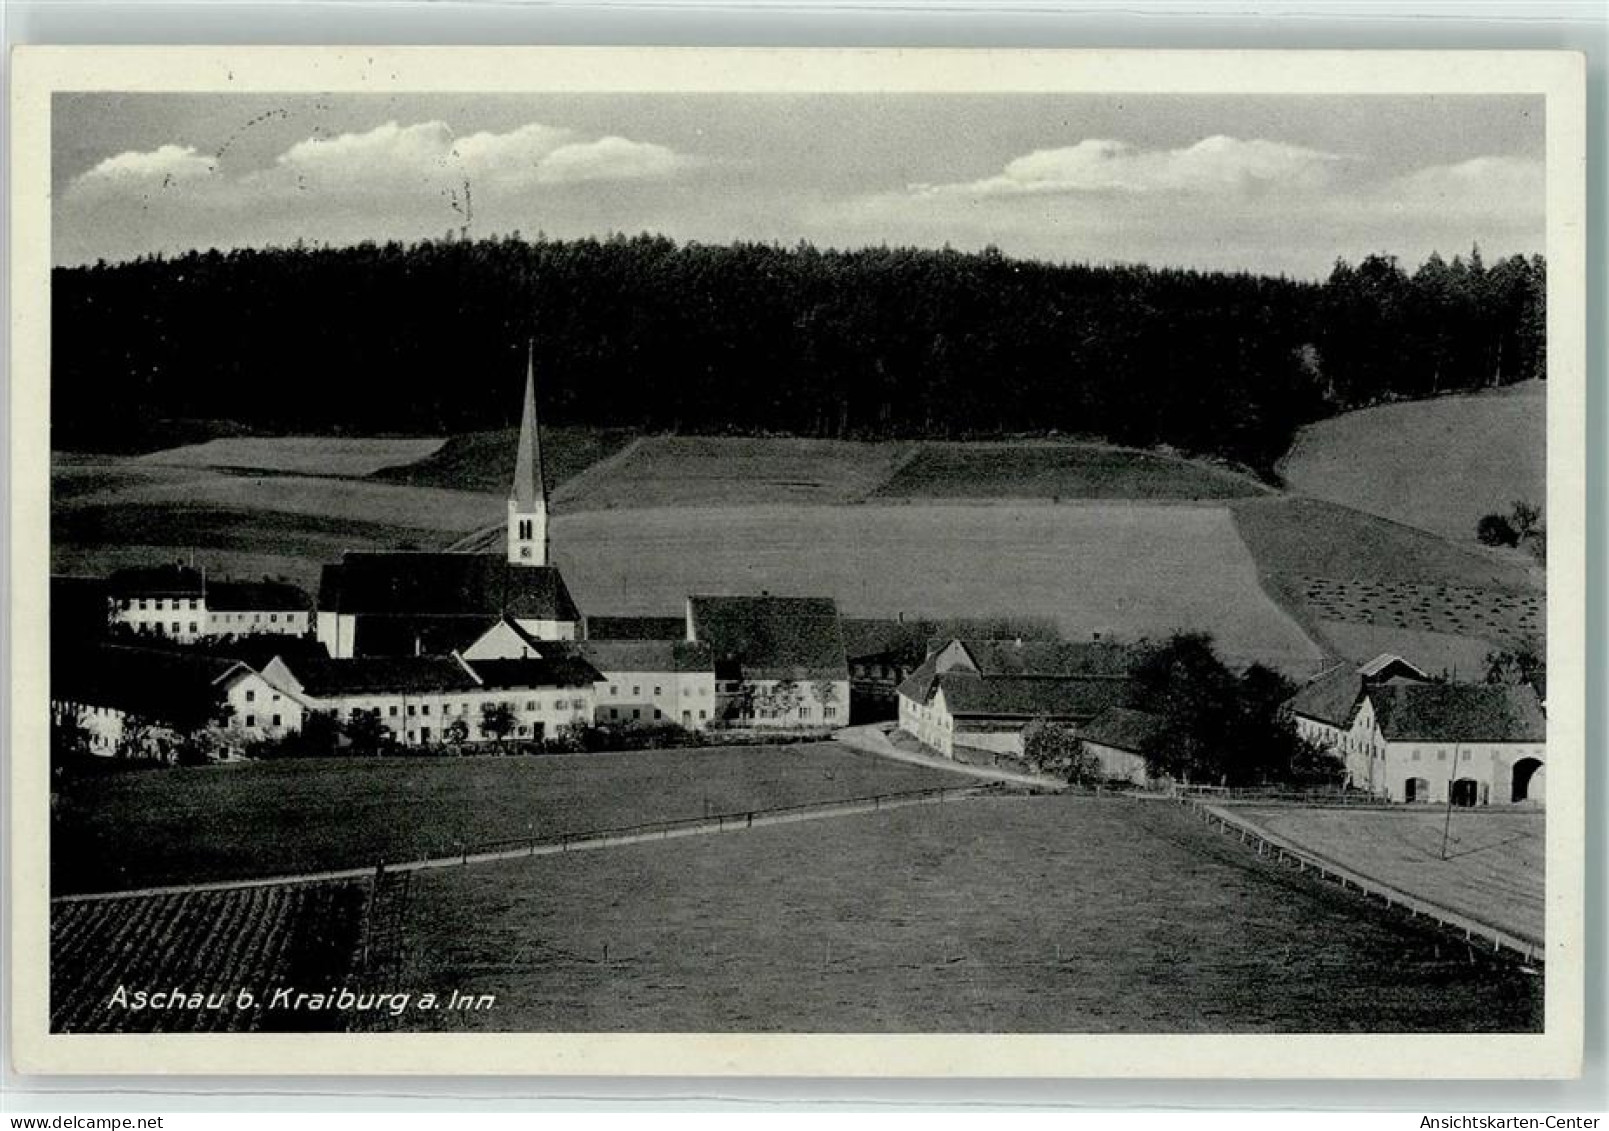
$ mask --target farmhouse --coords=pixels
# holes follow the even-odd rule
[[[833,728],[848,722],[849,675],[837,606],[832,598],[761,595],[757,596],[691,596],[686,603],[686,640],[710,648],[717,694],[715,716],[740,726],[774,729]]]
[[[100,644],[52,654],[51,709],[58,720],[74,718],[87,729],[91,753],[170,759],[184,740],[200,731],[215,727],[226,745],[237,749],[248,740],[277,737],[301,729],[306,704],[294,693],[273,685],[243,662],[175,650]]]
[[[411,746],[451,741],[457,735],[469,741],[511,738],[542,740],[570,723],[592,721],[594,688],[601,674],[576,657],[467,660],[454,653],[444,656],[366,657],[327,660],[278,658],[264,669],[264,678],[304,699],[311,708],[328,712],[347,723],[365,712],[375,715],[394,741]],[[506,708],[510,728],[504,734],[489,726],[488,709]]]
[[[204,571],[178,564],[117,570],[108,580],[107,589],[113,624],[126,626],[136,633],[160,636],[181,642],[247,634],[305,635],[311,628],[311,600],[300,588],[280,581],[244,582],[208,579]]]
[[[1545,719],[1536,692],[1528,686],[1433,683],[1400,657],[1383,656],[1359,669],[1333,672],[1302,689],[1290,703],[1300,733],[1326,746],[1344,760],[1351,786],[1392,801],[1473,805],[1541,804],[1545,791]]]
[[[517,458],[509,499],[504,553],[404,552],[349,552],[322,571],[316,625],[317,636],[334,658],[444,654],[467,646],[502,618],[510,619],[535,640],[576,640],[582,617],[557,567],[549,563],[548,508],[534,398],[534,378],[529,362]]]
[[[587,640],[573,643],[541,641],[530,635],[512,619],[504,617],[463,650],[467,660],[573,656],[593,666],[601,675],[595,687],[595,722],[599,725],[672,722],[690,729],[704,729],[715,716],[715,682],[712,652],[707,644],[674,639]],[[658,628],[669,625],[680,630],[684,622],[679,618],[662,618]]]
[[[900,728],[941,754],[955,758],[957,747],[1017,755],[1023,753],[1023,729],[1037,718],[1080,727],[1107,709],[1127,702],[1130,692],[1128,674],[1135,658],[1132,649],[1116,643],[971,640],[952,638],[931,641],[928,656],[899,688]]]

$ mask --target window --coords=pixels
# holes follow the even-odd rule
[[[640,709],[632,709],[632,719],[640,719],[641,715]]]
[[[189,602],[189,607],[192,611],[198,609],[199,603],[196,598],[191,598]]]
[[[273,714],[271,718],[271,725],[276,728],[282,726],[281,715],[279,714]]]
[[[428,703],[421,706],[421,714],[426,716],[430,715],[430,706]]]
[[[1446,761],[1446,750],[1437,750],[1437,761]]]
[[[138,603],[138,607],[140,610],[144,610],[148,608],[148,603],[146,599],[139,599]]]
[[[271,697],[273,702],[279,702],[281,697],[278,693],[273,693]]]
[[[278,622],[278,613],[274,613],[270,615],[270,620],[273,624]]]
[[[255,715],[248,713],[245,717],[245,726],[249,728],[255,727]]]
[[[388,706],[388,716],[395,717],[398,715],[398,707],[394,704]]]
[[[632,692],[633,696],[641,696],[641,685],[634,685]]]
[[[573,708],[578,709],[583,709],[585,706],[585,699],[578,697],[573,700],[572,703]]]
[[[122,599],[120,602],[120,607],[125,610],[130,609],[132,602],[128,599]]]
[[[682,691],[682,697],[687,698],[691,696],[691,689],[683,686]]]
[[[659,720],[663,717],[660,709],[655,707],[654,712],[654,716],[655,720]]]
[[[1421,760],[1421,752],[1417,749],[1413,750],[1411,757],[1413,761],[1417,761]]]
[[[811,715],[811,711],[809,707],[801,706],[798,711],[800,720],[805,720],[809,719]]]
[[[609,693],[611,697],[618,696],[619,693],[618,686],[612,684],[610,687]]]
[[[407,715],[411,717],[416,714],[416,706],[413,704],[407,704]]]
[[[245,702],[255,702],[255,691],[252,689],[248,689],[245,694]]]
[[[662,685],[655,685],[653,694],[657,697],[662,694]]]
[[[532,538],[533,534],[533,524],[531,520],[527,519],[521,519],[518,524],[518,537],[522,540],[528,540]]]
[[[831,706],[827,706],[823,708],[823,717],[830,719],[836,717],[836,708]]]
[[[538,709],[538,700],[528,700],[526,703],[526,710],[530,711],[534,711]]]
[[[706,712],[704,709],[700,709],[698,713],[699,720],[706,720]]]
[[[180,634],[181,628],[181,622],[171,622],[171,630],[174,635]]]
[[[618,709],[611,707],[609,710],[609,716],[611,720],[618,719],[619,715]]]
[[[429,727],[420,727],[420,736],[422,741],[429,741],[431,732]]]

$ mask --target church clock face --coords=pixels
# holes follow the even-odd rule
[[[520,549],[520,557],[523,559],[531,559],[531,548],[528,546],[522,546]]]

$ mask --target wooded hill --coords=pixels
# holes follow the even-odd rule
[[[262,432],[446,434],[506,425],[518,408],[527,339],[533,341],[544,422],[660,431],[770,433],[867,439],[1065,433],[1229,458],[1267,473],[1299,424],[1343,408],[1542,375],[1544,267],[1542,259],[1428,261],[1410,276],[1388,256],[1337,266],[1327,283],[1133,266],[1066,266],[946,250],[680,245],[659,236],[564,241],[507,239],[197,252],[53,272],[53,445],[59,449],[126,450],[171,442],[175,428],[213,420]]]

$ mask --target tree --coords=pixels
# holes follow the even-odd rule
[[[469,726],[467,721],[464,717],[460,716],[453,719],[444,730],[443,737],[448,744],[456,748],[460,748],[469,740]]]
[[[59,776],[81,759],[90,755],[92,751],[92,734],[84,719],[83,710],[75,706],[66,705],[52,708],[50,716],[50,751],[52,771]]]
[[[784,678],[774,681],[766,691],[756,696],[755,706],[761,711],[770,712],[777,718],[787,718],[795,716],[803,697],[800,686],[796,680]]]
[[[1477,538],[1482,544],[1497,547],[1512,547],[1518,544],[1519,536],[1507,517],[1495,513],[1485,515],[1478,521],[1476,531]]]
[[[1060,778],[1074,784],[1094,784],[1104,777],[1101,760],[1086,748],[1073,727],[1038,717],[1024,728],[1024,761],[1036,772]]]
[[[378,709],[354,709],[345,725],[345,731],[354,752],[361,755],[378,755],[391,745],[391,733],[382,720]]]
[[[482,704],[480,718],[480,729],[482,733],[491,737],[502,747],[508,736],[514,732],[518,724],[516,714],[512,705],[506,702],[497,702]]]
[[[1540,531],[1541,508],[1524,500],[1517,500],[1512,503],[1509,520],[1518,541]]]
[[[136,713],[124,713],[121,723],[121,731],[114,748],[114,754],[118,759],[133,760],[147,760],[156,756],[156,728],[153,721]]]
[[[1485,682],[1489,684],[1516,686],[1526,685],[1537,687],[1546,682],[1546,654],[1541,642],[1534,637],[1527,637],[1508,647],[1488,652],[1485,661]]]

